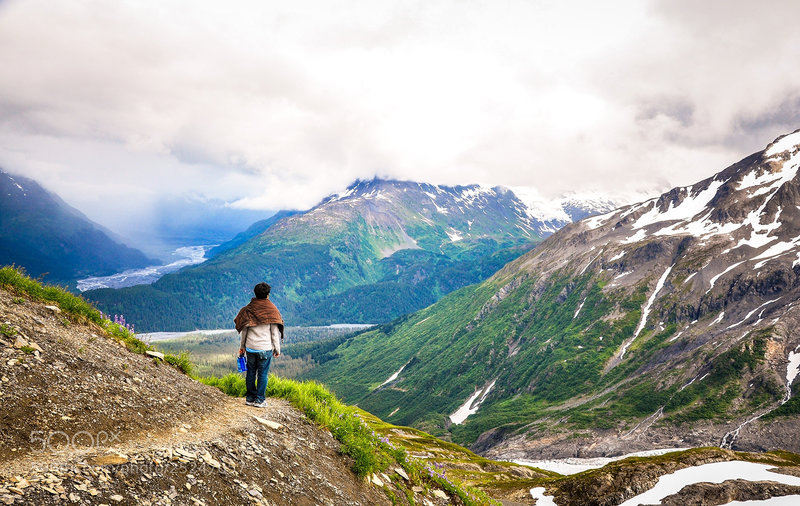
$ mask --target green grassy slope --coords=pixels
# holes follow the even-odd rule
[[[710,448],[699,448],[652,457],[631,457],[600,468],[569,476],[517,464],[486,459],[456,444],[439,439],[417,429],[388,422],[362,409],[345,405],[327,389],[315,382],[298,382],[272,376],[269,383],[268,395],[288,400],[318,426],[331,432],[341,444],[341,452],[352,459],[352,468],[360,476],[381,478],[388,472],[397,486],[405,490],[407,500],[387,492],[398,504],[413,503],[413,490],[419,486],[423,491],[444,490],[457,504],[476,505],[525,502],[530,500],[529,489],[542,486],[562,504],[616,504],[653,486],[659,477],[679,469],[715,462],[738,460],[762,463],[781,468],[794,475],[800,465],[800,456],[787,452],[748,453]],[[131,350],[141,352],[149,348],[124,327],[110,322],[84,300],[56,287],[44,286],[9,266],[0,269],[0,288],[15,293],[14,303],[25,304],[27,299],[57,304],[69,320],[77,323],[94,322],[107,331],[110,337],[125,343]],[[328,348],[327,344],[308,346],[302,349],[324,363],[324,353],[333,350],[338,353],[351,346],[377,345],[369,336],[382,335],[391,339],[404,332],[410,340],[409,329],[425,327],[432,333],[446,323],[431,307],[420,313],[350,339],[335,337],[340,347]],[[763,356],[767,331],[745,340],[743,345],[718,355],[708,385],[727,384],[743,369],[756,367]],[[443,300],[442,304],[461,311],[450,324],[459,321],[478,326],[490,318],[481,303],[493,299],[496,287],[509,286],[494,278],[493,284],[481,284],[459,290]],[[542,288],[532,279],[523,279],[492,307],[513,306],[522,302],[511,292],[531,290],[571,311],[575,305],[571,295],[565,296],[558,283]],[[231,374],[221,378],[194,378],[234,396],[244,396],[244,380],[241,374]],[[587,310],[586,321],[591,321],[604,306],[597,287],[588,275],[572,288],[582,288],[589,296],[584,306]],[[194,368],[188,357],[167,356],[168,360],[188,373]],[[556,308],[542,317],[554,325],[565,325]],[[445,347],[437,347],[438,357],[448,352]],[[513,333],[516,324],[513,317],[507,331]],[[367,378],[356,378],[356,383],[370,384]],[[397,469],[402,469],[406,476],[401,479]],[[686,395],[692,399],[700,390]],[[2,332],[10,334],[10,329],[4,326]],[[398,354],[395,365],[404,359]],[[543,332],[549,330],[544,326],[536,328]],[[362,359],[361,366],[371,365]],[[486,317],[476,321],[478,314]]]

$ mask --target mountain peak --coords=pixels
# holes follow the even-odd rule
[[[491,187],[475,184],[450,186],[421,182],[391,179],[376,178],[363,180],[358,179],[349,185],[344,191],[330,195],[321,201],[319,205],[340,200],[360,198],[381,198],[379,191],[421,191],[428,194],[433,198],[441,194],[450,194],[455,195],[462,194],[465,198],[474,197],[480,194],[492,195],[497,194],[504,194],[510,190],[499,186]]]
[[[709,178],[690,186],[674,188],[658,197],[587,220],[582,223],[590,230],[601,226],[617,228],[622,243],[631,243],[652,236],[657,237],[687,235],[705,241],[734,237],[738,242],[731,250],[747,246],[757,249],[777,241],[781,244],[774,253],[783,253],[800,245],[797,234],[800,229],[800,217],[797,176],[800,165],[800,130],[780,137],[768,145],[766,149],[750,156]]]
[[[322,200],[313,210],[332,203],[343,202],[354,204],[359,201],[385,201],[383,205],[388,207],[390,202],[403,198],[403,194],[417,195],[419,204],[434,214],[457,216],[465,216],[462,225],[469,227],[469,210],[480,212],[484,208],[495,207],[500,203],[509,207],[523,228],[538,236],[545,237],[569,223],[617,208],[615,201],[599,193],[571,192],[554,199],[543,198],[535,189],[520,187],[489,186],[476,184],[450,186],[421,182],[375,178],[367,180],[355,180],[345,191],[331,195]],[[457,229],[462,228],[457,224],[449,223]]]
[[[791,133],[780,136],[774,141],[768,145],[764,152],[764,156],[770,158],[786,152],[796,153],[800,144],[800,128]]]
[[[473,449],[488,456],[511,455],[544,458],[558,455],[623,453],[655,447],[719,445],[738,449],[800,449],[794,436],[800,402],[800,338],[794,330],[800,319],[800,134],[779,137],[766,148],[693,185],[677,187],[657,197],[566,226],[483,282],[455,293],[396,324],[365,333],[331,353],[340,357],[318,367],[313,377],[347,389],[348,400],[396,423],[431,427],[450,432],[454,441],[473,443]],[[403,367],[388,389],[352,383],[387,376]],[[450,423],[465,405],[471,409],[465,423]],[[376,353],[387,360],[374,360],[368,353]]]

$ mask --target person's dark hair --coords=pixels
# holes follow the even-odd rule
[[[264,299],[268,297],[270,293],[271,289],[270,285],[264,282],[261,282],[254,287],[254,291],[256,298],[260,299]]]

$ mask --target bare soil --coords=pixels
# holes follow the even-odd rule
[[[0,504],[254,504],[331,505],[392,504],[391,495],[401,504],[410,503],[409,493],[417,504],[452,504],[456,499],[416,483],[409,483],[391,468],[370,482],[353,474],[350,459],[339,452],[340,445],[327,430],[320,429],[286,401],[268,398],[268,408],[253,408],[193,380],[175,368],[156,359],[130,352],[95,325],[70,321],[62,312],[0,290],[0,321],[9,335],[0,335]]]

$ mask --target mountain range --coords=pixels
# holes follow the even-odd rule
[[[142,267],[155,263],[140,251],[123,244],[109,232],[66,203],[56,195],[46,190],[34,180],[0,171],[0,265],[11,264],[22,266],[34,277],[46,276],[49,282],[69,284],[82,277],[94,275],[99,276],[111,274],[130,268]]]
[[[324,382],[344,398],[395,424],[414,426],[467,445],[486,456],[509,458],[618,454],[635,450],[713,445],[754,450],[781,448],[798,451],[800,336],[795,330],[800,320],[800,178],[800,131],[779,138],[762,150],[694,185],[675,188],[657,197],[568,225],[482,282],[451,293],[430,307],[350,338],[301,347],[288,353],[308,354],[318,363],[308,376]]]
[[[448,187],[421,183],[375,179],[353,183],[345,192],[330,196],[306,212],[283,212],[255,224],[231,241],[215,248],[207,262],[164,277],[152,285],[84,293],[108,313],[123,313],[142,330],[184,330],[230,326],[232,315],[251,298],[252,286],[265,279],[274,286],[272,297],[287,319],[297,324],[362,323],[384,322],[429,305],[453,290],[486,278],[569,220],[569,215],[540,221],[512,191],[499,187],[489,188],[476,185]],[[588,205],[571,210],[575,213],[592,213]]]

